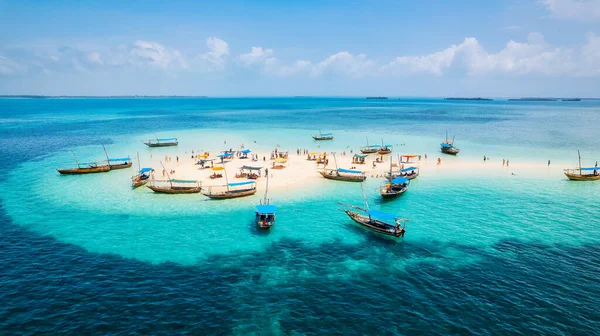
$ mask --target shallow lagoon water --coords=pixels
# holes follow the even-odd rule
[[[365,137],[381,136],[393,145],[404,143],[410,152],[429,153],[432,160],[446,128],[457,131],[463,154],[451,160],[510,157],[512,161],[540,162],[541,172],[548,157],[558,164],[573,165],[573,133],[590,160],[599,154],[586,140],[591,138],[598,126],[588,123],[575,132],[542,120],[553,120],[570,113],[594,114],[598,107],[583,101],[581,105],[454,103],[427,100],[371,104],[357,99],[295,99],[119,100],[2,100],[4,144],[17,144],[1,154],[11,169],[2,176],[2,265],[5,270],[1,329],[5,331],[53,332],[78,330],[91,332],[182,331],[237,334],[358,332],[369,333],[469,333],[486,334],[504,332],[565,333],[597,330],[596,314],[599,268],[599,210],[597,206],[599,183],[568,183],[561,175],[513,176],[502,170],[493,174],[476,170],[465,174],[441,172],[415,180],[407,194],[392,203],[377,200],[377,179],[369,179],[365,187],[371,207],[410,217],[407,236],[400,242],[378,237],[352,225],[337,202],[361,204],[361,190],[357,184],[327,183],[271,193],[280,210],[275,228],[267,234],[256,231],[252,222],[253,208],[260,196],[224,202],[207,201],[200,195],[171,197],[128,188],[131,169],[90,176],[59,176],[54,168],[72,163],[69,147],[74,149],[81,161],[103,159],[100,143],[106,143],[109,153],[146,156],[181,153],[194,149],[236,147],[241,141],[256,149],[314,147],[310,137],[316,115],[322,128],[336,131],[335,141],[319,145],[326,151],[363,145]],[[147,149],[140,142],[154,135],[179,137],[181,145],[176,149]],[[410,118],[433,113],[442,120]],[[509,138],[490,130],[512,129]],[[568,141],[550,134],[568,134]]]

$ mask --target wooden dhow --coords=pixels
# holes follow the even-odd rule
[[[226,180],[226,184],[219,186],[209,186],[201,189],[203,195],[212,199],[227,199],[244,197],[254,195],[257,191],[256,186],[256,182],[257,181],[253,180],[242,182],[229,183],[226,170],[223,165],[224,176]]]
[[[161,161],[161,164],[166,173],[168,180],[151,180],[147,187],[153,191],[157,193],[172,194],[186,194],[199,193],[201,190],[201,186],[200,182],[196,180],[192,180],[172,179],[168,173]]]
[[[313,139],[316,140],[320,141],[323,140],[331,140],[334,138],[333,133],[323,133],[322,134],[321,129],[319,129],[319,134],[312,135]]]
[[[600,167],[594,166],[596,167],[582,167],[580,151],[578,151],[578,168],[572,169],[565,169],[564,172],[565,176],[570,180],[575,181],[593,181],[600,180]]]
[[[347,208],[343,210],[353,221],[362,227],[379,234],[395,237],[404,237],[406,230],[406,223],[408,220],[395,215],[388,214],[377,210],[370,210],[368,204],[364,191],[364,188],[361,182],[361,188],[363,193],[363,197],[365,205],[364,208],[353,206],[347,206]]]
[[[270,204],[270,201],[267,196],[268,194],[268,184],[269,178],[267,173],[266,182],[266,186],[264,198],[259,205],[256,206],[256,211],[255,215],[257,224],[259,228],[264,229],[270,229],[274,224],[276,218],[276,214],[277,210],[275,205]]]
[[[177,146],[178,144],[178,139],[176,138],[158,138],[150,140],[149,140],[143,143],[150,147],[160,147]]]
[[[454,135],[451,141],[450,139],[449,141],[448,136],[446,131],[446,138],[444,142],[440,144],[441,148],[441,152],[445,154],[453,155],[457,155],[460,151],[460,149],[454,146],[455,139]]]
[[[324,168],[320,171],[318,171],[324,178],[333,180],[351,182],[361,182],[365,180],[366,176],[364,172],[359,170],[338,168],[337,161],[334,153],[333,156],[336,167],[335,169],[328,169]]]
[[[101,173],[110,171],[110,167],[106,165],[98,165],[96,162],[92,163],[79,163],[79,162],[74,152],[71,150],[77,166],[76,168],[57,169],[58,172],[63,175],[77,175],[82,174]]]

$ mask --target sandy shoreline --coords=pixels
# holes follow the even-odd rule
[[[502,159],[483,161],[483,157],[478,161],[457,156],[450,156],[439,153],[430,154],[426,159],[425,154],[411,153],[422,156],[420,160],[416,156],[410,163],[403,163],[404,167],[418,167],[420,171],[419,179],[428,178],[445,178],[463,176],[467,174],[475,177],[504,176],[513,178],[518,177],[553,179],[559,180],[564,178],[563,169],[571,168],[567,162],[557,162],[550,165],[538,162],[510,162],[508,166],[502,164]],[[227,179],[229,183],[248,181],[248,178],[237,178],[236,174],[240,174],[240,168],[245,165],[256,167],[262,167],[261,176],[256,180],[259,193],[264,190],[265,182],[265,167],[269,170],[269,190],[291,190],[326,182],[335,183],[324,178],[317,172],[323,169],[323,165],[307,159],[307,155],[303,154],[301,148],[301,154],[297,154],[295,150],[289,153],[287,162],[284,169],[273,169],[272,153],[263,150],[253,151],[248,154],[248,158],[239,158],[236,153],[231,160],[226,160],[222,165],[220,159],[216,157],[221,151],[210,151],[209,158],[214,159],[214,166],[224,166],[225,170],[217,171],[222,174],[227,173]],[[187,151],[183,154],[176,155],[180,150],[161,149],[160,153],[152,154],[146,158],[141,158],[144,167],[152,167],[155,171],[154,176],[156,180],[166,180],[168,175],[164,175],[160,160],[168,172],[175,171],[169,175],[173,179],[198,180],[203,187],[216,186],[223,186],[227,183],[225,177],[214,179],[209,178],[215,172],[211,168],[203,168],[196,164],[198,151]],[[384,183],[383,174],[389,170],[389,161],[391,157],[395,165],[394,170],[398,169],[398,152],[383,156],[383,162],[372,164],[379,155],[375,154],[368,155],[364,164],[351,163],[353,156],[356,152],[351,153],[348,149],[342,148],[335,155],[338,167],[348,169],[354,167],[358,170],[364,171],[369,179],[375,178]],[[336,169],[331,152],[328,152],[329,163],[327,169]],[[253,161],[250,156],[256,156],[259,160]],[[442,159],[441,164],[437,163],[438,158]],[[165,156],[170,157],[165,162]],[[206,165],[210,167],[210,161]]]

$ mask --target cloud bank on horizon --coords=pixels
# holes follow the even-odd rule
[[[238,78],[259,81],[301,80],[306,82],[337,79],[401,80],[408,78],[434,79],[445,78],[461,78],[473,81],[482,78],[502,78],[512,80],[531,77],[541,78],[541,84],[545,78],[600,79],[600,36],[593,31],[588,31],[583,38],[584,43],[559,45],[548,42],[544,35],[538,32],[525,33],[520,25],[509,25],[497,29],[516,33],[523,36],[522,40],[509,39],[500,50],[491,50],[474,35],[448,45],[444,48],[423,53],[370,58],[367,49],[360,53],[355,53],[345,50],[338,51],[319,59],[279,57],[277,47],[256,44],[244,52],[232,53],[230,43],[217,36],[206,36],[201,53],[179,51],[167,42],[139,39],[123,44],[84,45],[75,43],[68,43],[56,45],[21,45],[0,47],[0,94],[33,93],[45,94],[45,92],[10,92],[11,82],[35,81],[44,76],[44,84],[50,78],[63,75],[83,81],[97,74],[128,74],[133,77],[136,72],[150,72],[159,73],[173,80],[193,74],[196,81],[205,83],[213,81],[234,81]],[[594,25],[600,22],[600,0],[540,0],[539,4],[545,9],[546,19],[569,23]]]

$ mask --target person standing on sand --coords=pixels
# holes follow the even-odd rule
[[[502,166],[504,166],[506,161],[507,160],[503,159]]]
[[[509,165],[509,161],[507,158],[506,163],[507,168]]]
[[[424,155],[425,160],[426,159],[428,158],[428,157],[426,152]]]
[[[550,166],[551,162],[552,161],[548,160],[548,166]]]
[[[267,167],[265,170],[265,177],[268,177],[268,171],[269,171]]]

